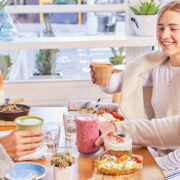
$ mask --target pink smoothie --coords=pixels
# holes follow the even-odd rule
[[[98,121],[97,116],[93,114],[84,114],[76,116],[75,123],[76,121],[77,143],[78,151],[82,153],[90,153],[98,151],[100,147],[95,146],[95,142],[99,136]]]

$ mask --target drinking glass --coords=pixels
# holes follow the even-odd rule
[[[43,144],[46,145],[47,145],[48,149],[47,154],[51,155],[57,152],[59,144],[60,135],[60,131],[61,129],[59,124],[53,123],[47,123],[49,124],[45,124],[43,127]]]
[[[76,133],[75,118],[78,114],[79,116],[79,112],[77,111],[67,111],[63,113],[64,127],[65,133],[65,137],[69,139],[74,138],[76,137]]]

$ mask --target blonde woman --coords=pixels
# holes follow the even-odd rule
[[[157,24],[157,39],[160,46],[161,50],[151,52],[139,57],[135,60],[129,63],[123,73],[117,73],[112,75],[108,86],[100,87],[107,93],[121,92],[120,108],[122,112],[128,120],[123,122],[115,123],[113,126],[105,123],[100,123],[99,127],[102,132],[102,136],[97,140],[96,144],[98,145],[102,143],[104,132],[111,130],[116,130],[120,131],[127,130],[131,133],[134,144],[141,145],[160,147],[167,150],[167,148],[176,149],[175,151],[163,157],[164,158],[158,157],[157,160],[162,169],[172,169],[180,167],[180,148],[179,150],[180,142],[179,138],[180,136],[180,1],[171,1],[162,8],[159,14]],[[150,102],[144,97],[143,90],[147,86],[152,86],[152,93],[150,97]],[[93,82],[95,83],[94,72],[92,67],[91,73]]]

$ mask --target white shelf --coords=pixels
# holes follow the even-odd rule
[[[157,46],[156,38],[152,37],[146,37],[128,36],[110,35],[112,36],[105,35],[107,36],[77,36],[57,37],[39,37],[41,38],[36,37],[32,38],[33,37],[24,37],[18,38],[12,41],[0,42],[0,50],[9,50],[30,49],[44,49],[63,48],[83,48],[108,47],[120,47],[118,46],[125,47],[142,47],[153,46]]]
[[[8,6],[7,8],[9,12],[14,14],[18,14],[39,13],[55,13],[74,12],[95,12],[114,11],[126,11],[128,7],[126,3],[122,4],[106,4],[82,5],[24,5]]]

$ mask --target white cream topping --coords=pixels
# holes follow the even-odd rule
[[[128,151],[130,150],[131,152],[132,148],[132,139],[130,137],[126,137],[122,139],[125,141],[120,143],[119,143],[115,141],[108,140],[108,137],[106,140],[106,137],[104,141],[104,145],[106,149],[107,150],[122,151],[128,150]]]
[[[37,125],[42,123],[42,121],[38,119],[29,118],[29,119],[20,120],[16,120],[17,123],[23,125]]]
[[[110,113],[103,113],[102,115],[98,115],[98,120],[102,122],[108,122],[116,120]]]

